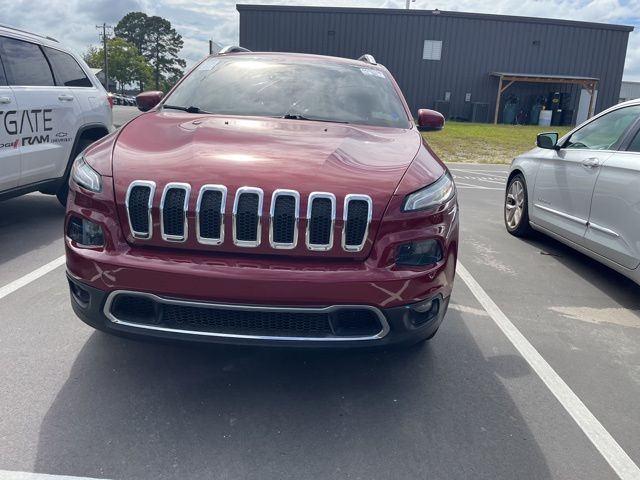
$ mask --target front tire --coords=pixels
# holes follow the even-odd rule
[[[71,170],[69,166],[62,183],[56,193],[56,197],[63,207],[66,207],[67,200],[69,188],[68,181],[69,183],[69,177]],[[71,157],[70,162],[74,161],[77,155],[84,151],[87,147],[93,143],[93,141],[88,139],[84,139],[79,141],[79,142]]]
[[[519,173],[510,179],[506,190],[504,208],[504,219],[506,228],[509,233],[517,237],[524,237],[530,235],[532,231],[529,221],[528,206],[528,196],[526,182],[523,175]]]

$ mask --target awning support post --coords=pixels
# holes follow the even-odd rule
[[[593,82],[588,85],[588,87],[587,91],[588,91],[590,95],[590,99],[587,118],[591,118],[594,114],[595,102],[595,94],[597,82]]]
[[[504,92],[508,88],[516,81],[512,79],[510,82],[503,86],[504,77],[500,75],[500,79],[498,88],[498,92],[496,100],[495,112],[494,117],[494,124],[498,123],[499,110],[501,97]]]
[[[503,76],[499,76],[499,82],[495,107],[494,121],[494,125],[498,123],[499,108],[500,106],[500,100],[502,92]]]

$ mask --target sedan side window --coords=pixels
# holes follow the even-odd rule
[[[639,152],[640,154],[640,130],[635,136],[631,143],[629,145],[627,149],[629,151],[635,152]]]
[[[640,116],[640,106],[632,106],[619,109],[611,112],[592,121],[577,131],[568,139],[563,148],[576,149],[607,150],[614,149],[616,145],[629,128]]]

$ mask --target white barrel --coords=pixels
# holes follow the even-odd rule
[[[552,110],[543,110],[540,112],[538,125],[541,126],[550,126],[551,124],[552,114]]]

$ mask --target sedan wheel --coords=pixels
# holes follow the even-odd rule
[[[505,224],[508,232],[516,236],[524,236],[530,233],[527,199],[527,195],[526,184],[524,178],[521,174],[516,174],[510,181],[507,188],[505,200],[504,213]]]

